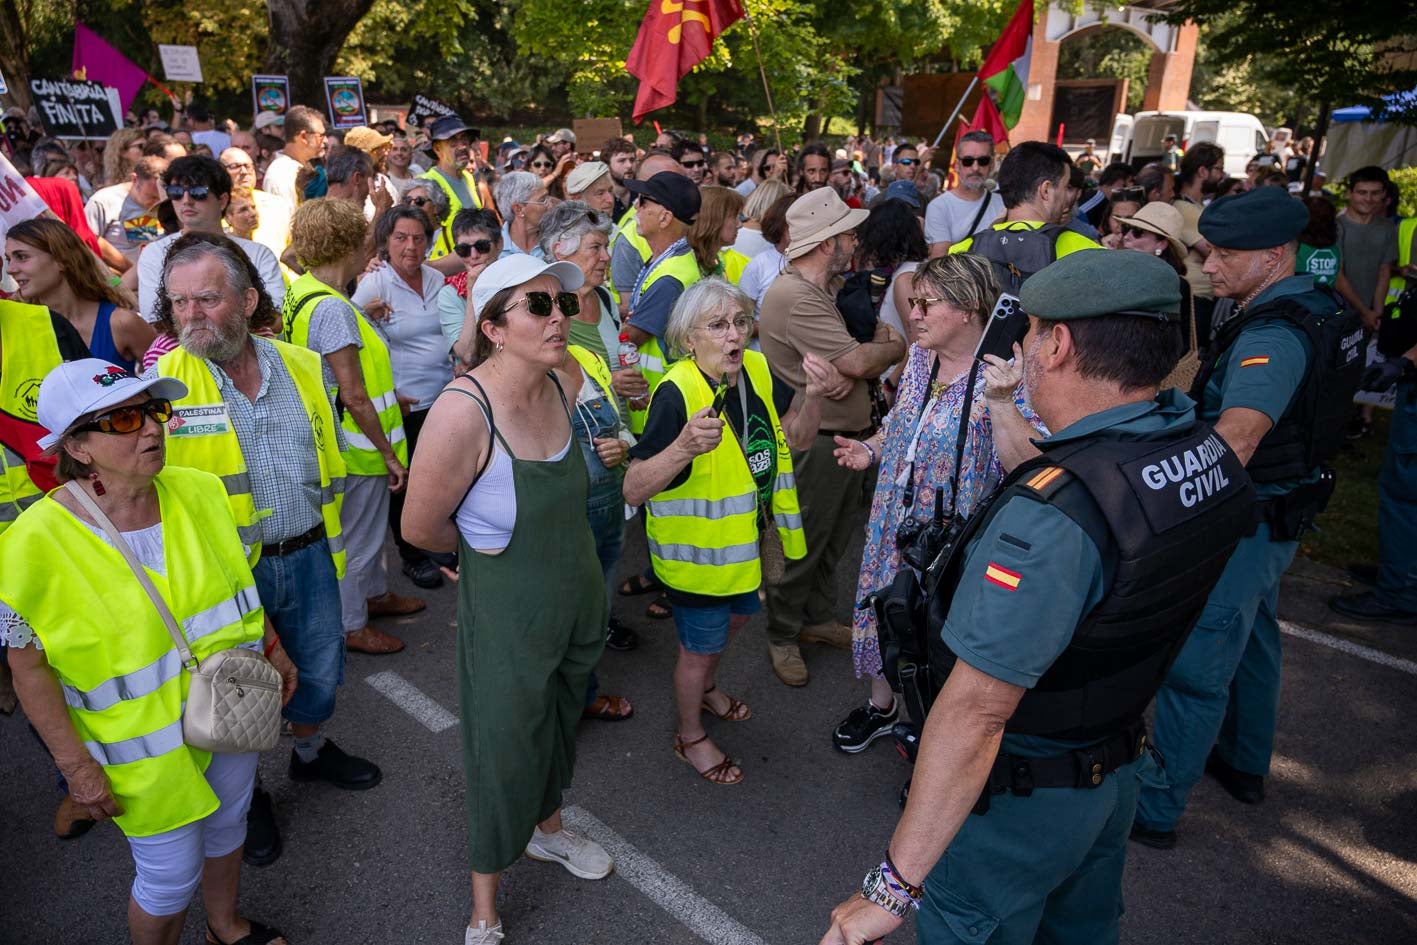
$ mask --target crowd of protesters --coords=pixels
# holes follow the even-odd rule
[[[1198,142],[1165,166],[1136,167],[1029,141],[1009,151],[979,131],[940,151],[900,137],[770,148],[747,133],[720,151],[700,136],[663,132],[645,149],[626,138],[586,143],[564,128],[531,142],[488,142],[455,115],[409,128],[393,120],[336,134],[320,111],[300,105],[245,130],[193,104],[167,122],[147,109],[100,147],[38,136],[9,114],[13,159],[54,211],[8,230],[1,306],[6,375],[19,348],[48,374],[18,434],[6,432],[7,507],[53,534],[17,528],[39,556],[65,534],[123,584],[128,572],[74,500],[38,501],[44,489],[68,481],[100,502],[166,589],[183,574],[243,603],[223,645],[259,647],[291,678],[289,776],[361,791],[379,784],[380,768],[327,738],[347,653],[381,657],[405,648],[383,620],[422,612],[426,601],[391,590],[384,547],[391,538],[404,576],[424,592],[456,585],[458,668],[473,887],[467,943],[499,942],[498,879],[524,853],[593,880],[612,871],[610,854],[560,821],[579,721],[632,718],[631,698],[602,691],[596,671],[604,650],[633,651],[637,633],[620,620],[641,594],[646,618],[672,620],[681,646],[672,677],[676,756],[713,785],[737,785],[753,771],[731,755],[731,726],[754,715],[719,675],[720,658],[753,613],[766,609],[766,660],[784,685],[807,685],[814,643],[850,651],[868,698],[833,730],[835,747],[854,755],[888,734],[903,712],[884,677],[875,614],[863,602],[905,567],[896,533],[942,498],[967,517],[1048,431],[1024,395],[1022,358],[975,367],[974,352],[1002,285],[972,244],[994,227],[1045,230],[1056,257],[1106,250],[1156,255],[1175,271],[1194,363],[1235,307],[1213,293],[1199,215],[1217,196],[1291,182],[1260,154],[1245,179],[1226,178],[1220,147]],[[275,813],[250,757],[183,758],[184,795],[170,799],[83,745],[129,738],[123,721],[94,721],[102,682],[140,669],[94,626],[0,578],[0,631],[22,700],[62,776],[55,831],[69,839],[116,814],[138,864],[128,922],[136,943],[166,942],[201,882],[214,942],[281,943],[280,933],[236,911],[240,860],[265,866],[281,854]],[[1398,246],[1393,185],[1379,168],[1353,173],[1342,213],[1324,196],[1310,197],[1300,268],[1339,293],[1373,327],[1412,248]],[[628,529],[645,532],[650,561],[625,572],[622,554]],[[836,566],[864,532],[858,583],[837,587]],[[172,610],[192,618],[197,601],[171,591]],[[72,607],[89,608],[77,577]],[[204,501],[224,486],[229,506]]]

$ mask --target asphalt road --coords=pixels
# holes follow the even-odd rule
[[[833,905],[852,891],[880,854],[898,815],[896,796],[908,767],[883,740],[856,758],[833,751],[829,731],[863,696],[845,652],[809,647],[810,686],[791,691],[771,675],[760,616],[729,649],[720,678],[724,689],[754,707],[754,718],[743,724],[713,723],[709,731],[743,765],[747,780],[732,788],[706,784],[672,756],[671,670],[677,647],[672,625],[642,618],[645,597],[617,601],[617,612],[641,632],[641,648],[631,653],[607,653],[600,667],[605,691],[630,696],[638,711],[629,722],[582,724],[576,782],[566,798],[568,816],[608,844],[620,863],[616,874],[601,883],[580,881],[553,865],[522,860],[506,872],[500,905],[510,943],[641,943],[767,945],[816,942]],[[1175,851],[1131,848],[1125,879],[1124,943],[1392,943],[1417,941],[1417,696],[1417,629],[1347,626],[1331,620],[1322,598],[1345,588],[1336,573],[1299,562],[1287,580],[1281,609],[1287,620],[1321,635],[1287,636],[1283,701],[1275,766],[1264,805],[1244,808],[1207,779],[1195,792]],[[263,758],[262,775],[276,802],[287,851],[275,866],[243,873],[244,913],[282,928],[293,944],[460,943],[469,903],[453,661],[453,593],[430,591],[428,611],[389,626],[410,642],[406,652],[388,657],[351,656],[330,737],[383,766],[383,784],[360,794],[287,780],[288,743]],[[59,842],[50,831],[57,796],[46,758],[17,713],[0,726],[0,944],[126,943],[124,912],[133,869],[121,833],[105,824],[78,841]],[[845,619],[859,555],[852,553],[839,566],[839,609]],[[194,906],[183,942],[201,942],[200,905]],[[643,566],[643,542],[631,539],[625,570]],[[367,680],[401,693],[412,714]],[[913,940],[908,927],[891,940]]]

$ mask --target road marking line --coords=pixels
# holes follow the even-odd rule
[[[562,809],[563,819],[567,825],[585,834],[603,846],[615,861],[615,872],[653,902],[703,940],[714,945],[767,945],[762,938],[735,920],[649,857],[639,851],[612,829],[585,810],[573,805]]]
[[[1368,661],[1412,675],[1417,676],[1417,662],[1393,656],[1377,649],[1359,644],[1312,629],[1281,620],[1279,625],[1282,632]]]
[[[438,733],[458,724],[458,718],[393,671],[384,671],[367,677],[366,682],[434,733]]]

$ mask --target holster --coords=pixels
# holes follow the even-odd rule
[[[986,814],[990,808],[992,796],[1009,792],[1021,797],[1030,796],[1035,789],[1064,787],[1090,790],[1100,786],[1109,774],[1139,758],[1146,749],[1148,743],[1144,721],[1137,721],[1120,733],[1095,744],[1053,756],[1041,758],[1023,757],[1000,752],[991,769],[983,790],[971,813],[981,815]]]
[[[1335,479],[1333,471],[1327,467],[1323,467],[1317,480],[1302,485],[1283,495],[1257,502],[1255,506],[1255,520],[1249,534],[1254,535],[1260,524],[1268,524],[1270,528],[1270,540],[1277,542],[1297,541],[1304,535],[1327,505],[1335,489]]]

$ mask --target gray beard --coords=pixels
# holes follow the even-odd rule
[[[206,322],[203,326],[200,334],[190,326],[180,329],[178,335],[179,345],[196,357],[221,363],[232,361],[240,355],[247,341],[248,333],[244,328],[239,332],[226,332],[224,327],[212,322]]]

